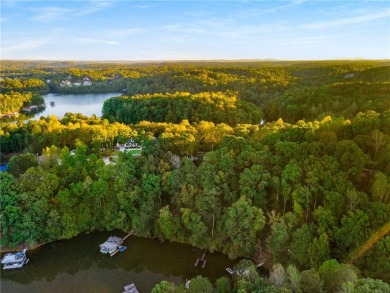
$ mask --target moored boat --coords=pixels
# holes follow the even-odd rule
[[[119,248],[119,252],[122,252],[126,250],[127,248],[127,246],[119,246],[118,250]]]
[[[23,265],[28,263],[29,259],[26,257],[26,253],[27,249],[24,249],[23,251],[15,253],[8,253],[2,258],[1,263],[1,264],[5,265],[3,267],[3,269],[12,269],[19,268],[23,267]]]
[[[106,254],[111,254],[115,252],[123,242],[123,239],[115,236],[110,236],[104,243],[100,245],[100,252]]]
[[[124,286],[124,290],[126,290],[122,293],[139,293],[139,292],[133,283],[131,284],[130,284],[126,286]]]

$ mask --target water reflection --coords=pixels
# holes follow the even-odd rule
[[[128,248],[123,253],[119,253],[112,257],[99,253],[99,244],[103,243],[110,235],[124,236],[124,232],[116,232],[97,232],[79,236],[69,240],[58,241],[54,245],[50,244],[27,252],[30,261],[23,269],[2,271],[1,280],[3,292],[70,292],[74,286],[80,286],[74,292],[121,292],[123,286],[129,283],[135,283],[140,292],[149,292],[154,285],[162,280],[169,280],[177,283],[201,274],[214,281],[219,277],[226,274],[225,268],[234,266],[235,262],[230,261],[224,254],[207,254],[206,258],[208,261],[205,269],[193,266],[199,252],[190,246],[176,243],[163,242],[131,236],[123,242]]]

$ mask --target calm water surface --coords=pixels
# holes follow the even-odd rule
[[[42,112],[36,114],[33,119],[37,119],[41,116],[55,115],[60,119],[66,112],[79,113],[88,116],[95,115],[99,118],[102,114],[102,107],[105,100],[111,97],[120,96],[122,93],[81,94],[58,94],[51,93],[43,95],[46,105],[46,109]],[[55,103],[54,107],[50,106],[50,101]]]
[[[32,292],[62,292],[66,293],[89,292],[123,292],[123,286],[133,282],[141,293],[150,292],[154,285],[163,280],[167,280],[177,283],[183,283],[187,279],[200,275],[206,276],[213,282],[221,276],[227,276],[226,267],[233,267],[236,263],[223,254],[217,253],[206,255],[207,263],[205,269],[193,266],[197,257],[201,255],[200,251],[188,245],[140,238],[133,236],[126,239],[124,243],[128,249],[112,257],[100,253],[98,246],[106,240],[110,235],[124,236],[124,232],[95,232],[88,234],[81,235],[72,239],[55,242],[27,252],[29,263],[21,269],[1,270],[1,293]]]

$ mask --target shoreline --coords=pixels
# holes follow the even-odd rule
[[[33,244],[35,245],[30,246],[26,244],[20,244],[13,248],[9,247],[0,247],[0,252],[1,254],[9,252],[13,252],[20,251],[26,248],[28,250],[33,250],[45,245],[53,243],[58,241],[67,240],[74,238],[84,233],[87,234],[94,232],[112,232],[110,231],[101,231],[98,230],[94,231],[82,232],[77,235],[70,238],[64,239],[55,239],[55,240],[43,243]],[[190,244],[168,239],[162,240],[156,237],[147,237],[139,235],[133,232],[132,232],[131,236],[134,236],[139,238],[157,240],[161,242],[169,241],[170,242],[193,246],[194,249],[201,249],[197,247]],[[214,251],[211,253],[217,252],[221,253],[227,256],[229,259],[234,260],[229,255],[224,253],[221,251]],[[130,233],[121,230],[124,233]],[[124,237],[127,235],[123,236]]]
[[[30,247],[31,246],[25,245],[19,245],[14,248],[7,247],[5,248],[2,247],[0,250],[1,255],[2,254],[4,253],[20,251],[24,249],[31,250],[33,250],[45,245],[56,242],[56,241],[60,241],[60,239],[58,240],[54,240],[49,242],[37,244]]]

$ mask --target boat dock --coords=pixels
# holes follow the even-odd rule
[[[197,267],[200,261],[201,263],[202,261],[202,268],[205,268],[207,261],[205,258],[206,254],[206,251],[205,251],[202,256],[201,258],[197,258],[197,260],[195,262],[194,266]]]
[[[111,253],[110,254],[111,257],[118,253],[121,249],[120,250],[120,246],[124,241],[126,239],[133,234],[133,229],[132,231],[128,233],[125,237],[121,239],[121,241],[116,249]]]
[[[133,230],[129,232],[130,233],[126,235],[123,239],[123,241],[133,234]]]
[[[139,293],[139,292],[133,283],[130,284],[126,286],[124,286],[124,290],[126,290],[122,293]]]
[[[24,249],[23,251],[15,253],[7,253],[3,258],[2,257],[1,264],[5,265],[3,267],[3,269],[12,269],[19,268],[23,267],[23,265],[27,264],[29,260],[26,256],[26,253],[27,249]]]

